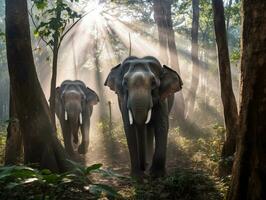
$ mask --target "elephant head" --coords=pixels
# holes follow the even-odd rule
[[[165,65],[161,66],[160,62],[155,58],[151,56],[147,56],[140,59],[136,57],[131,56],[124,60],[123,63],[118,65],[112,69],[105,82],[105,86],[107,86],[112,90],[116,92],[120,98],[124,98],[128,112],[128,118],[130,124],[136,123],[137,124],[145,124],[150,123],[153,106],[159,102],[157,101],[163,100],[172,95],[176,92],[182,89],[183,84],[181,79],[179,75],[173,70]]]
[[[88,133],[90,126],[90,117],[92,113],[93,105],[98,103],[99,99],[96,93],[85,85],[82,81],[77,80],[73,81],[69,80],[65,80],[60,86],[56,88],[56,113],[60,121],[63,133],[65,147],[69,154],[73,154],[73,150],[71,138],[73,137],[73,142],[77,144],[78,142],[78,131],[81,126],[82,140],[81,144],[79,148],[79,153],[86,153],[88,144]]]

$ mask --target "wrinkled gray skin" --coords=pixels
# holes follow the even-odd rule
[[[172,106],[174,98],[174,93],[182,89],[182,81],[179,75],[173,70],[166,66],[162,66],[156,58],[149,56],[143,58],[139,58],[131,56],[124,60],[123,63],[118,65],[111,70],[104,84],[117,93],[119,106],[122,115],[124,126],[131,162],[131,174],[134,176],[143,176],[146,169],[150,166],[150,171],[151,175],[156,177],[165,175],[166,154],[168,131],[168,116]],[[150,121],[148,114],[151,109],[151,114]]]
[[[79,127],[81,130],[82,139],[77,151],[81,154],[85,154],[88,150],[89,140],[90,118],[93,110],[93,106],[99,102],[99,99],[96,93],[85,85],[82,81],[77,80],[73,81],[69,80],[65,80],[60,86],[56,88],[56,113],[61,125],[64,141],[65,148],[67,152],[70,156],[75,156],[74,148],[73,147],[73,142],[78,145],[79,139],[78,137]]]

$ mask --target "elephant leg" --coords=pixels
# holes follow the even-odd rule
[[[150,168],[151,167],[152,159],[154,152],[154,128],[152,126],[148,126],[147,128],[147,132],[146,145],[147,145],[146,152],[146,157],[147,159],[146,164],[147,168]]]
[[[81,154],[86,154],[88,150],[89,142],[89,135],[90,123],[90,119],[88,119],[81,125],[81,129],[82,139],[81,143],[78,148],[78,152]]]
[[[165,174],[166,154],[167,146],[168,130],[169,126],[168,117],[168,111],[167,104],[165,103],[155,110],[155,121],[154,125],[155,129],[154,131],[155,135],[155,150],[151,169],[150,169],[152,176],[159,177],[164,175]]]
[[[146,126],[144,125],[145,126],[141,126],[136,128],[137,136],[138,157],[139,159],[140,169],[141,171],[145,171],[146,167],[146,134],[147,136]]]

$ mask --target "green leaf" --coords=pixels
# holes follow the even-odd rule
[[[95,195],[99,196],[103,193],[107,194],[108,196],[115,197],[120,197],[120,196],[117,192],[116,190],[115,190],[111,187],[107,185],[101,184],[92,184],[90,187],[90,192]]]
[[[86,168],[86,174],[90,174],[90,172],[101,168],[102,166],[102,164],[100,163],[98,164],[94,164]]]
[[[37,9],[42,10],[48,5],[47,0],[33,0],[37,8]]]

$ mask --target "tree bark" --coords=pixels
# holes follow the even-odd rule
[[[159,54],[160,60],[166,64],[169,61],[170,66],[173,67],[180,75],[180,71],[178,59],[178,55],[175,40],[175,34],[173,28],[173,24],[172,20],[171,11],[172,0],[164,0],[166,1],[158,0],[154,0],[153,2],[154,14],[155,21],[157,25],[158,31],[159,40],[160,48],[160,52]],[[180,92],[179,93],[175,95],[175,102],[173,108],[172,107],[174,125],[180,125],[184,122],[185,116],[185,106],[183,94],[184,93]]]
[[[234,156],[236,143],[236,138],[238,130],[238,116],[237,105],[232,86],[232,82],[231,75],[229,54],[227,42],[227,37],[225,23],[224,8],[222,0],[212,0],[215,30],[216,40],[218,50],[219,70],[220,75],[221,95],[223,106],[224,115],[226,131],[226,137],[224,145],[223,145],[221,157],[223,161],[221,163],[219,172],[221,177],[227,175],[231,173],[232,165],[232,159],[227,159]]]
[[[5,152],[5,165],[14,165],[19,164],[21,156],[22,156],[22,136],[20,131],[19,122],[17,118],[17,114],[15,105],[15,101],[13,97],[11,87],[10,90],[10,99],[9,108],[10,106],[9,113],[9,122],[7,130],[7,134]]]
[[[175,40],[175,33],[173,28],[173,24],[171,10],[172,0],[171,0],[164,1],[165,12],[166,14],[167,34],[169,55],[170,66],[174,68],[180,75],[181,76],[179,64],[178,54],[176,45]],[[177,125],[182,125],[180,124],[184,123],[185,117],[185,105],[183,93],[181,90],[179,93],[175,94],[175,103],[172,110],[173,110],[173,118],[174,122],[177,122]]]
[[[51,117],[54,127],[55,131],[56,130],[56,126],[55,109],[55,97],[57,77],[58,56],[60,45],[59,46],[60,42],[59,36],[60,38],[59,26],[57,31],[55,31],[53,38],[54,39],[53,44],[53,51],[52,70],[52,74],[50,90],[50,105]],[[61,8],[62,0],[57,0],[56,3],[56,19],[59,21],[61,18]]]
[[[32,54],[30,33],[29,24],[27,4],[27,0],[6,0],[6,36],[7,52],[8,66],[12,92],[16,104],[16,108],[24,146],[24,162],[27,164],[34,163],[38,164],[40,168],[47,168],[53,171],[64,171],[68,169],[68,166],[66,162],[67,157],[61,144],[57,138],[54,130],[48,105],[38,80]]]
[[[266,199],[266,144],[266,71],[266,53],[265,49],[266,43],[266,5],[264,0],[253,1],[251,0],[243,0],[242,11],[243,9],[242,31],[242,44],[241,67],[241,98],[239,122],[239,139],[237,145],[236,159],[235,159],[231,183],[227,197],[228,200],[238,200],[242,199],[255,200],[259,200]]]
[[[194,110],[195,101],[196,99],[196,95],[198,87],[199,79],[199,66],[198,47],[198,40],[199,20],[199,0],[192,0],[192,6],[193,14],[192,25],[191,36],[192,40],[191,47],[192,67],[192,76],[190,89],[189,94],[188,104],[187,108],[188,110],[187,117],[191,116]]]
[[[158,30],[158,34],[160,47],[159,56],[161,61],[165,63],[168,63],[167,46],[167,24],[165,18],[166,15],[162,0],[153,0],[154,18],[157,25]]]

